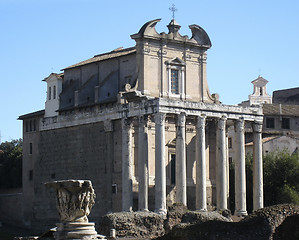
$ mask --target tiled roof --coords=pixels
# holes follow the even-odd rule
[[[117,49],[110,52],[98,55],[96,55],[92,58],[86,60],[62,69],[63,70],[74,68],[80,66],[86,65],[92,63],[109,59],[114,58],[131,54],[136,52],[136,48],[135,47],[131,47],[131,48],[122,49],[122,48]]]
[[[263,111],[264,115],[275,115],[292,116],[299,116],[299,105],[293,105],[275,104],[264,104],[263,107]]]

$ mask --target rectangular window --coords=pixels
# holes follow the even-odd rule
[[[281,125],[282,129],[290,129],[290,119],[288,118],[282,118],[282,121]]]
[[[274,118],[267,117],[266,120],[266,128],[269,128],[274,129],[275,127],[275,123]]]
[[[56,86],[54,84],[53,89],[53,99],[56,99]]]
[[[174,69],[172,69],[171,72],[171,93],[175,94],[179,94],[179,71]]]
[[[175,185],[176,181],[176,156],[175,154],[171,154],[171,184]]]
[[[117,194],[117,184],[112,184],[112,192],[113,194]]]
[[[48,90],[48,100],[51,100],[51,87],[49,87]]]
[[[33,152],[32,142],[31,144],[30,142],[29,147],[29,154],[32,154]]]

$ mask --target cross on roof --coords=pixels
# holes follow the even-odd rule
[[[179,10],[176,8],[175,9],[175,4],[172,4],[172,7],[169,8],[170,12],[171,10],[173,14],[172,13],[172,18],[175,19],[175,12]]]

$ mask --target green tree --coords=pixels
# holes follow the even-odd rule
[[[7,142],[7,141],[0,144],[0,188],[4,189],[5,188],[14,188],[21,187],[22,185],[22,139],[17,139],[19,140],[12,140],[11,142]]]
[[[277,151],[266,154],[263,158],[264,196],[264,205],[269,206],[284,203],[290,203],[299,204],[299,154],[297,153],[291,154],[286,151]],[[246,156],[246,193],[247,209],[249,213],[253,210],[253,157],[251,153]],[[230,164],[230,188],[229,186],[230,193],[230,208],[233,213],[235,206],[235,191],[234,187],[235,181],[234,177],[235,175],[235,171],[234,164]]]
[[[268,154],[264,156],[264,201],[266,206],[283,203],[292,203],[299,204],[299,153],[291,154],[286,151],[277,151]]]

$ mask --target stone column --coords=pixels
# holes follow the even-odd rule
[[[219,119],[218,120],[216,136],[216,188],[217,208],[220,209],[227,209],[227,162],[226,157],[227,159],[226,146],[226,117],[223,117]]]
[[[106,183],[107,195],[108,207],[109,211],[112,211],[112,183],[113,163],[114,156],[113,143],[113,125],[112,121],[107,121],[104,121],[104,127],[106,143],[105,155],[106,163],[105,161],[106,166],[107,176],[107,185]]]
[[[165,122],[166,114],[164,113],[156,113],[155,116],[155,212],[165,215],[167,213],[166,204],[166,176],[165,153]]]
[[[185,113],[180,113],[178,116],[177,120],[176,133],[176,201],[177,203],[181,203],[187,206],[187,195],[186,164],[186,140],[185,142],[186,136],[185,127],[186,117]]]
[[[140,116],[139,119],[138,143],[138,178],[139,182],[138,187],[138,206],[139,210],[148,211],[148,177],[149,179],[148,172],[148,137],[147,120],[147,116]]]
[[[206,189],[206,151],[205,153],[206,148],[205,131],[206,117],[204,116],[198,116],[197,120],[196,129],[196,144],[195,148],[196,154],[196,209],[198,210],[205,211],[207,210]]]
[[[245,147],[244,126],[244,119],[240,118],[240,119],[236,120],[235,125],[235,215],[240,216],[242,216],[247,215],[246,204],[246,179],[245,158]]]
[[[132,211],[133,205],[133,185],[132,181],[133,175],[133,169],[132,148],[132,121],[128,119],[123,118],[121,121],[122,127],[122,210],[125,211]]]
[[[262,148],[262,123],[258,122],[254,122],[253,125],[253,144],[254,142],[253,149],[253,210],[256,210],[260,208],[263,208],[264,205],[263,200],[263,169]]]

